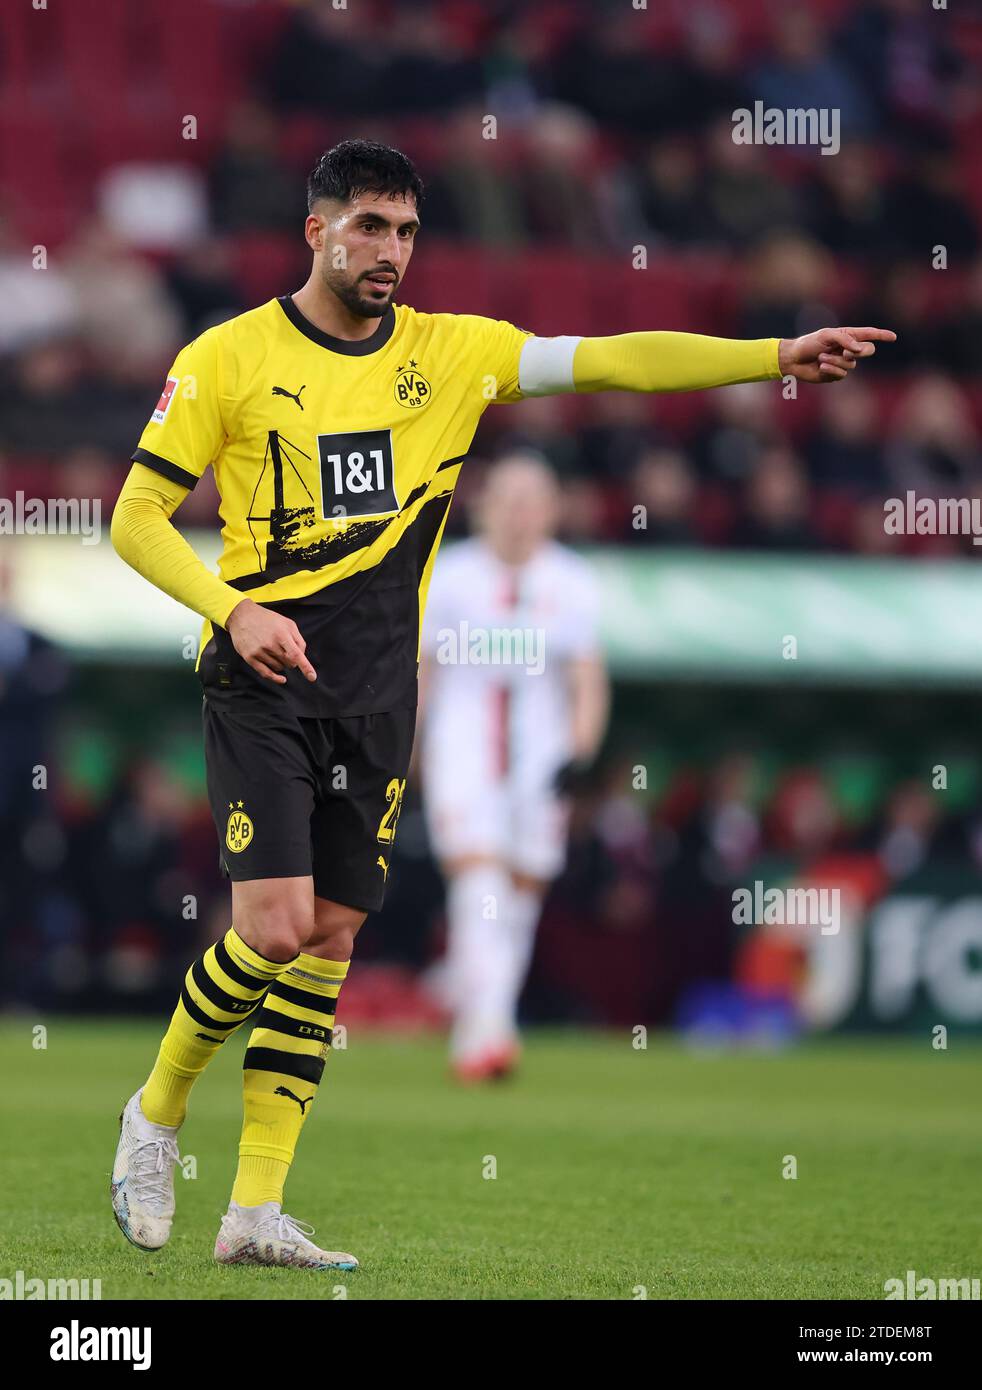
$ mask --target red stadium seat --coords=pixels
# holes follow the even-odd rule
[[[68,233],[70,208],[77,214],[80,205],[73,200],[74,180],[67,143],[68,135],[63,123],[49,113],[9,110],[0,115],[5,136],[0,142],[0,186],[3,190],[4,202],[19,233],[31,244],[57,245]]]
[[[38,81],[38,72],[32,60],[35,55],[32,50],[31,37],[37,34],[37,25],[31,26],[31,10],[27,5],[0,5],[0,99],[9,100],[23,112],[30,84]]]
[[[58,7],[57,22],[59,26],[58,43],[63,97],[77,118],[86,121],[90,117],[115,117],[119,121],[121,101],[131,80],[130,44],[134,7],[125,0],[77,0],[73,4]]]
[[[582,330],[600,334],[657,329],[680,331],[693,329],[695,315],[691,285],[682,263],[661,258],[650,260],[646,268],[635,269],[626,255],[623,261],[606,260],[596,263],[590,278],[591,311],[587,320],[589,327]]]
[[[511,265],[480,246],[464,243],[427,241],[415,252],[404,290],[400,289],[399,299],[425,312],[456,312],[480,314],[500,318],[510,318],[513,299],[504,293],[507,272]]]
[[[236,238],[233,244],[234,278],[246,303],[254,305],[260,304],[277,295],[299,288],[307,274],[307,249],[301,237],[274,233],[251,233]]]
[[[602,274],[581,255],[557,246],[533,249],[524,254],[513,269],[514,292],[517,296],[516,306],[521,325],[543,336],[588,332],[593,321],[592,308],[593,287]]]

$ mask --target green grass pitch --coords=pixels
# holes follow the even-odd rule
[[[520,1077],[492,1088],[460,1091],[449,1084],[440,1040],[395,1041],[351,1031],[347,1050],[332,1055],[287,1188],[286,1210],[314,1224],[324,1245],[357,1253],[363,1268],[348,1274],[215,1267],[210,1254],[233,1174],[240,1113],[241,1044],[233,1039],[197,1085],[180,1148],[196,1160],[196,1178],[178,1180],[175,1231],[165,1250],[149,1255],[128,1245],[112,1220],[108,1191],[119,1109],[150,1068],[160,1024],[49,1020],[46,1050],[32,1047],[33,1020],[7,1018],[0,1027],[0,1133],[0,1278],[101,1278],[103,1298],[196,1299],[335,1298],[340,1287],[356,1299],[633,1299],[643,1286],[649,1299],[883,1298],[883,1282],[912,1268],[920,1275],[979,1277],[982,1232],[977,1160],[982,1142],[982,1045],[955,1036],[941,1053],[921,1041],[825,1041],[777,1053],[696,1053],[667,1038],[650,1037],[647,1050],[634,1050],[630,1034],[532,1034]],[[782,1178],[784,1155],[796,1156],[797,1179]],[[496,1161],[497,1177],[485,1178],[489,1155]]]

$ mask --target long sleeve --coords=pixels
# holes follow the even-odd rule
[[[669,331],[653,331],[592,338],[565,336],[551,338],[527,337],[520,346],[519,385],[522,397],[577,392],[620,390],[651,393],[695,390],[780,377],[779,356],[780,339],[729,339]]]
[[[151,583],[178,601],[220,626],[224,627],[233,608],[241,601],[243,596],[211,572],[169,519],[188,493],[187,488],[140,464],[135,464],[128,475],[114,509],[111,525],[111,542],[121,558]]]
[[[574,350],[573,375],[576,392],[592,392],[615,389],[642,392],[667,392],[702,389],[780,377],[777,338],[747,340],[718,338],[678,332],[655,331],[582,339]]]

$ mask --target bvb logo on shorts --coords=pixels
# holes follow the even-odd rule
[[[225,841],[227,848],[234,853],[240,853],[251,844],[254,834],[253,824],[249,816],[241,809],[243,804],[239,802],[236,808],[231,801],[229,804],[230,812],[228,819]]]
[[[415,368],[415,363],[410,362],[410,368],[400,370],[395,381],[394,394],[397,402],[407,408],[421,408],[428,404],[432,391],[430,384]]]

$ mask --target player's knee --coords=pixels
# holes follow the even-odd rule
[[[284,882],[273,880],[268,887],[250,884],[250,891],[244,901],[234,903],[233,912],[236,929],[250,947],[272,961],[289,961],[300,951],[310,936],[314,925],[314,911],[312,894],[290,891],[276,885]]]
[[[259,949],[261,954],[271,961],[286,962],[292,960],[304,947],[306,937],[303,926],[298,922],[291,920],[283,923],[275,923],[268,927],[262,936],[263,944]]]
[[[350,961],[353,955],[355,932],[351,930],[337,932],[327,936],[312,936],[307,942],[304,949],[310,954],[314,954],[324,959],[340,962]]]
[[[292,960],[303,948],[309,934],[309,924],[299,915],[283,915],[265,921],[254,934],[256,944],[254,948],[262,955],[271,961],[284,962]]]
[[[442,864],[443,875],[447,879],[455,878],[474,869],[479,869],[491,866],[502,867],[502,861],[498,856],[480,851],[475,851],[460,854],[452,858],[445,859]]]
[[[353,953],[354,941],[358,931],[366,919],[367,914],[357,909],[323,899],[318,899],[315,905],[314,920],[306,944],[308,950],[313,949],[325,958],[342,961],[350,959]]]
[[[512,886],[516,891],[530,893],[543,896],[549,885],[549,880],[525,872],[513,869],[511,873]]]

